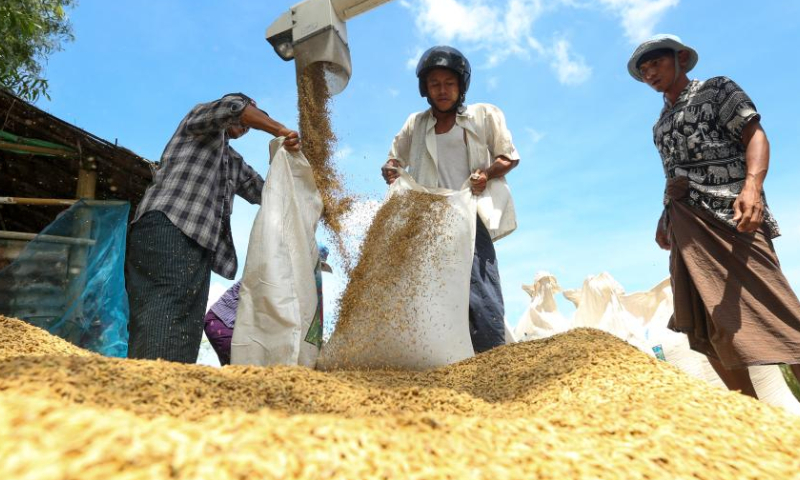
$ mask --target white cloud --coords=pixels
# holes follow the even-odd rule
[[[533,128],[529,127],[525,127],[525,130],[528,134],[530,139],[533,143],[537,143],[542,139],[544,138],[545,134]]]
[[[528,37],[527,40],[528,46],[534,50],[539,54],[541,55],[545,55],[546,53],[546,48],[536,39],[532,37]]]
[[[401,5],[414,13],[417,29],[432,43],[457,45],[472,57],[476,51],[484,55],[481,59],[472,58],[473,64],[488,69],[498,67],[510,57],[528,59],[532,56],[539,56],[549,60],[561,83],[567,85],[580,84],[589,78],[591,69],[578,54],[571,53],[569,43],[562,39],[545,46],[534,32],[536,21],[546,13],[562,8],[605,9],[619,18],[626,38],[634,44],[652,35],[657,25],[668,10],[678,5],[681,0],[432,0],[402,0]],[[409,69],[414,69],[422,52],[422,48],[407,63]]]
[[[437,43],[455,44],[464,49],[482,52],[484,59],[473,59],[471,63],[489,69],[499,66],[512,56],[524,59],[539,56],[549,59],[561,83],[568,85],[579,84],[589,78],[591,70],[580,56],[572,54],[567,40],[557,40],[548,48],[534,34],[534,24],[546,11],[568,3],[564,0],[545,4],[543,0],[508,0],[492,2],[485,0],[417,0],[403,3],[416,14],[416,24],[419,31]],[[490,78],[489,89],[497,85]],[[414,65],[419,57],[414,58]]]
[[[551,66],[556,72],[559,82],[566,85],[575,85],[583,83],[591,77],[592,69],[584,61],[582,57],[571,53],[571,47],[568,41],[562,39],[556,41],[552,50],[552,57]]]
[[[392,88],[388,88],[388,93],[391,97],[395,98],[399,96],[400,92],[398,89]]]
[[[681,0],[598,0],[600,4],[613,12],[620,18],[626,36],[630,42],[636,44],[653,35],[655,27],[664,15],[666,11],[678,5]]]
[[[481,0],[422,0],[411,7],[417,11],[416,24],[420,31],[439,41],[447,43],[455,41],[468,43],[490,39],[494,34],[493,29],[487,28],[488,25],[499,25],[499,8],[485,5]]]
[[[487,89],[491,91],[496,89],[498,87],[499,83],[499,77],[495,76],[493,76],[487,79]]]
[[[415,12],[417,29],[436,43],[456,44],[487,52],[485,62],[487,69],[498,65],[511,55],[516,55],[525,58],[529,57],[532,46],[538,43],[532,36],[533,23],[541,16],[544,9],[542,0],[508,0],[501,2],[493,2],[485,0],[417,0],[413,2],[407,1],[401,4]]]
[[[505,16],[505,22],[506,32],[516,42],[528,37],[535,21],[540,17],[544,10],[541,0],[510,0]]]

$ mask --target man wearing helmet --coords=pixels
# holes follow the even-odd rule
[[[746,366],[788,363],[797,377],[800,372],[800,303],[780,269],[771,240],[779,235],[778,226],[767,205],[763,187],[769,164],[769,144],[753,102],[737,84],[725,77],[715,77],[705,81],[689,80],[687,74],[698,62],[698,53],[671,35],[658,35],[640,45],[628,61],[630,76],[663,94],[664,106],[653,130],[655,144],[661,156],[666,179],[664,210],[657,226],[656,241],[661,248],[670,250],[670,269],[674,298],[674,314],[669,324],[670,329],[686,333],[692,348],[706,355],[728,388],[756,397]]]
[[[469,87],[471,72],[468,60],[457,49],[447,46],[436,46],[423,53],[417,67],[420,95],[426,98],[431,108],[411,115],[394,139],[387,162],[382,168],[383,178],[389,185],[399,177],[398,168],[405,168],[420,186],[458,190],[469,179],[472,193],[479,196],[490,186],[489,195],[493,189],[508,189],[504,176],[518,164],[519,156],[506,126],[503,113],[495,106],[488,104],[463,105]],[[471,276],[469,315],[471,339],[476,352],[481,352],[505,343],[504,326],[504,307],[493,241],[511,233],[516,227],[513,205],[510,201],[503,205],[499,225],[490,230],[479,218],[477,222],[473,266]]]

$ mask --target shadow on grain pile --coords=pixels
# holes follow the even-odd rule
[[[792,446],[800,443],[800,421],[784,412],[736,394],[715,389],[641,353],[608,334],[588,329],[577,330],[545,340],[509,345],[447,367],[425,372],[370,371],[322,373],[299,367],[209,367],[162,362],[106,358],[83,351],[22,322],[0,316],[0,478],[216,478],[561,478],[796,478],[800,464]]]

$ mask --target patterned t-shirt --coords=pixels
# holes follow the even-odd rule
[[[742,142],[742,132],[749,122],[760,117],[751,99],[737,84],[727,77],[715,77],[704,81],[692,80],[672,106],[665,98],[665,105],[653,129],[654,142],[659,151],[667,179],[683,176],[689,177],[689,195],[686,201],[691,206],[702,209],[735,228],[733,204],[743,187],[746,174],[745,148]],[[779,235],[779,228],[767,205],[766,200],[762,191],[762,200],[764,204],[764,224],[771,239]]]

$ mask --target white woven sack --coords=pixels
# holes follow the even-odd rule
[[[567,331],[571,326],[571,320],[563,316],[559,311],[555,297],[561,290],[555,276],[547,272],[537,272],[531,285],[523,285],[522,289],[530,295],[531,299],[527,310],[520,318],[514,331],[515,337],[520,341],[539,339],[544,338]]]
[[[393,304],[391,316],[376,322],[371,311],[356,312],[346,325],[339,325],[322,349],[317,367],[323,370],[342,368],[384,368],[420,370],[447,365],[474,356],[468,325],[470,276],[472,266],[476,223],[476,201],[467,187],[459,191],[425,188],[419,185],[405,172],[400,170],[400,177],[390,187],[387,198],[413,190],[446,196],[450,208],[446,225],[450,230],[437,241],[418,246],[427,258],[419,265],[411,265],[398,271],[394,283],[397,288],[368,300],[384,306],[388,301]],[[409,296],[402,286],[414,284],[417,294]],[[401,224],[402,218],[383,227],[390,229]],[[392,245],[384,245],[387,257],[392,255]]]
[[[231,346],[231,364],[270,365],[281,364],[314,367],[319,351],[317,344],[305,341],[316,312],[318,299],[314,271],[319,255],[314,233],[322,212],[322,200],[316,186],[310,165],[301,152],[289,152],[282,147],[283,136],[270,141],[271,164],[262,192],[262,201],[251,232]]]
[[[585,327],[600,329],[626,341],[632,345],[644,351],[648,349],[645,337],[645,331],[641,321],[633,314],[626,309],[621,299],[624,294],[624,290],[609,273],[604,272],[598,275],[587,277],[579,291],[568,291],[563,294],[577,306],[572,322],[572,328]]]

